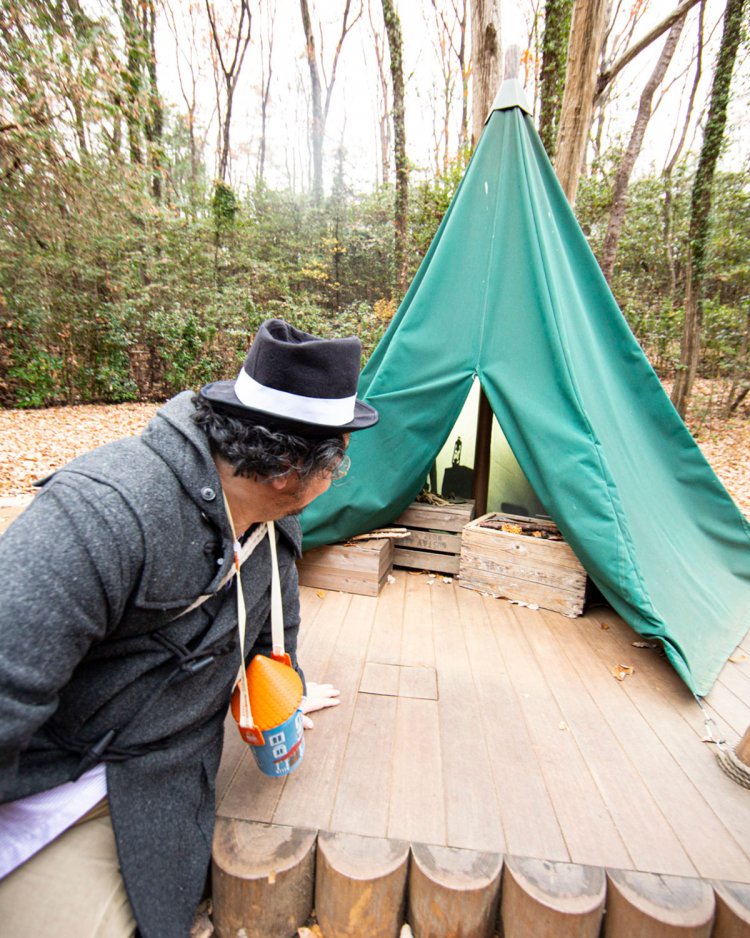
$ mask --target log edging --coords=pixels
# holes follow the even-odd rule
[[[223,817],[217,819],[212,865],[214,924],[218,938],[293,938],[314,911],[324,938],[398,938],[403,923],[408,922],[416,938],[492,938],[499,931],[510,938],[631,938],[750,938],[750,884],[581,865],[350,834],[298,829]]]

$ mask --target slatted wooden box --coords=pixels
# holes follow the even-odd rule
[[[377,596],[385,583],[393,565],[394,554],[392,541],[388,539],[372,539],[349,544],[339,544],[314,548],[306,552],[297,563],[300,585],[372,596]]]
[[[536,519],[490,513],[472,521],[463,529],[459,575],[459,585],[495,596],[532,604],[573,617],[582,614],[585,601],[587,581],[586,572],[569,545],[562,539],[554,523]],[[548,539],[527,533],[512,533],[483,526],[487,522],[532,525],[546,529],[561,539]]]
[[[394,552],[394,565],[409,568],[457,575],[459,571],[462,529],[474,516],[474,501],[466,501],[444,506],[437,506],[414,502],[395,520],[394,526],[406,527],[410,532],[408,537],[397,540]]]

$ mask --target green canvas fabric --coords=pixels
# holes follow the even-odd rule
[[[377,427],[351,436],[351,474],[303,512],[304,548],[335,542],[392,522],[419,492],[477,377],[529,482],[594,581],[615,610],[644,637],[660,639],[672,664],[694,694],[706,695],[728,657],[750,627],[750,526],[719,482],[672,405],[619,310],[558,183],[529,116],[517,107],[493,112],[456,195],[394,320],[362,373],[359,395],[381,412]]]

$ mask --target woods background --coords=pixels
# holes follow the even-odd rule
[[[750,169],[741,121],[750,97],[746,0],[525,0],[516,2],[517,35],[503,37],[502,0],[256,0],[0,0],[0,404],[7,407],[162,399],[180,389],[235,374],[252,333],[266,316],[278,316],[322,336],[357,332],[368,355],[397,307],[459,183],[502,76],[504,43],[519,42],[521,73],[543,143],[624,314],[659,375],[672,383],[674,404],[684,413],[696,377],[722,378],[713,406],[725,414],[746,412],[750,382]]]

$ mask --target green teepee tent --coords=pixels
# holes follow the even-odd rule
[[[379,410],[382,419],[374,429],[352,435],[350,476],[311,505],[302,516],[306,548],[341,540],[391,522],[417,496],[477,377],[528,481],[605,597],[632,627],[645,636],[661,640],[674,667],[695,694],[707,694],[724,663],[750,626],[750,527],[720,483],[673,407],[621,314],[558,183],[531,120],[520,83],[505,81],[465,176],[399,310],[363,372],[359,395]]]

